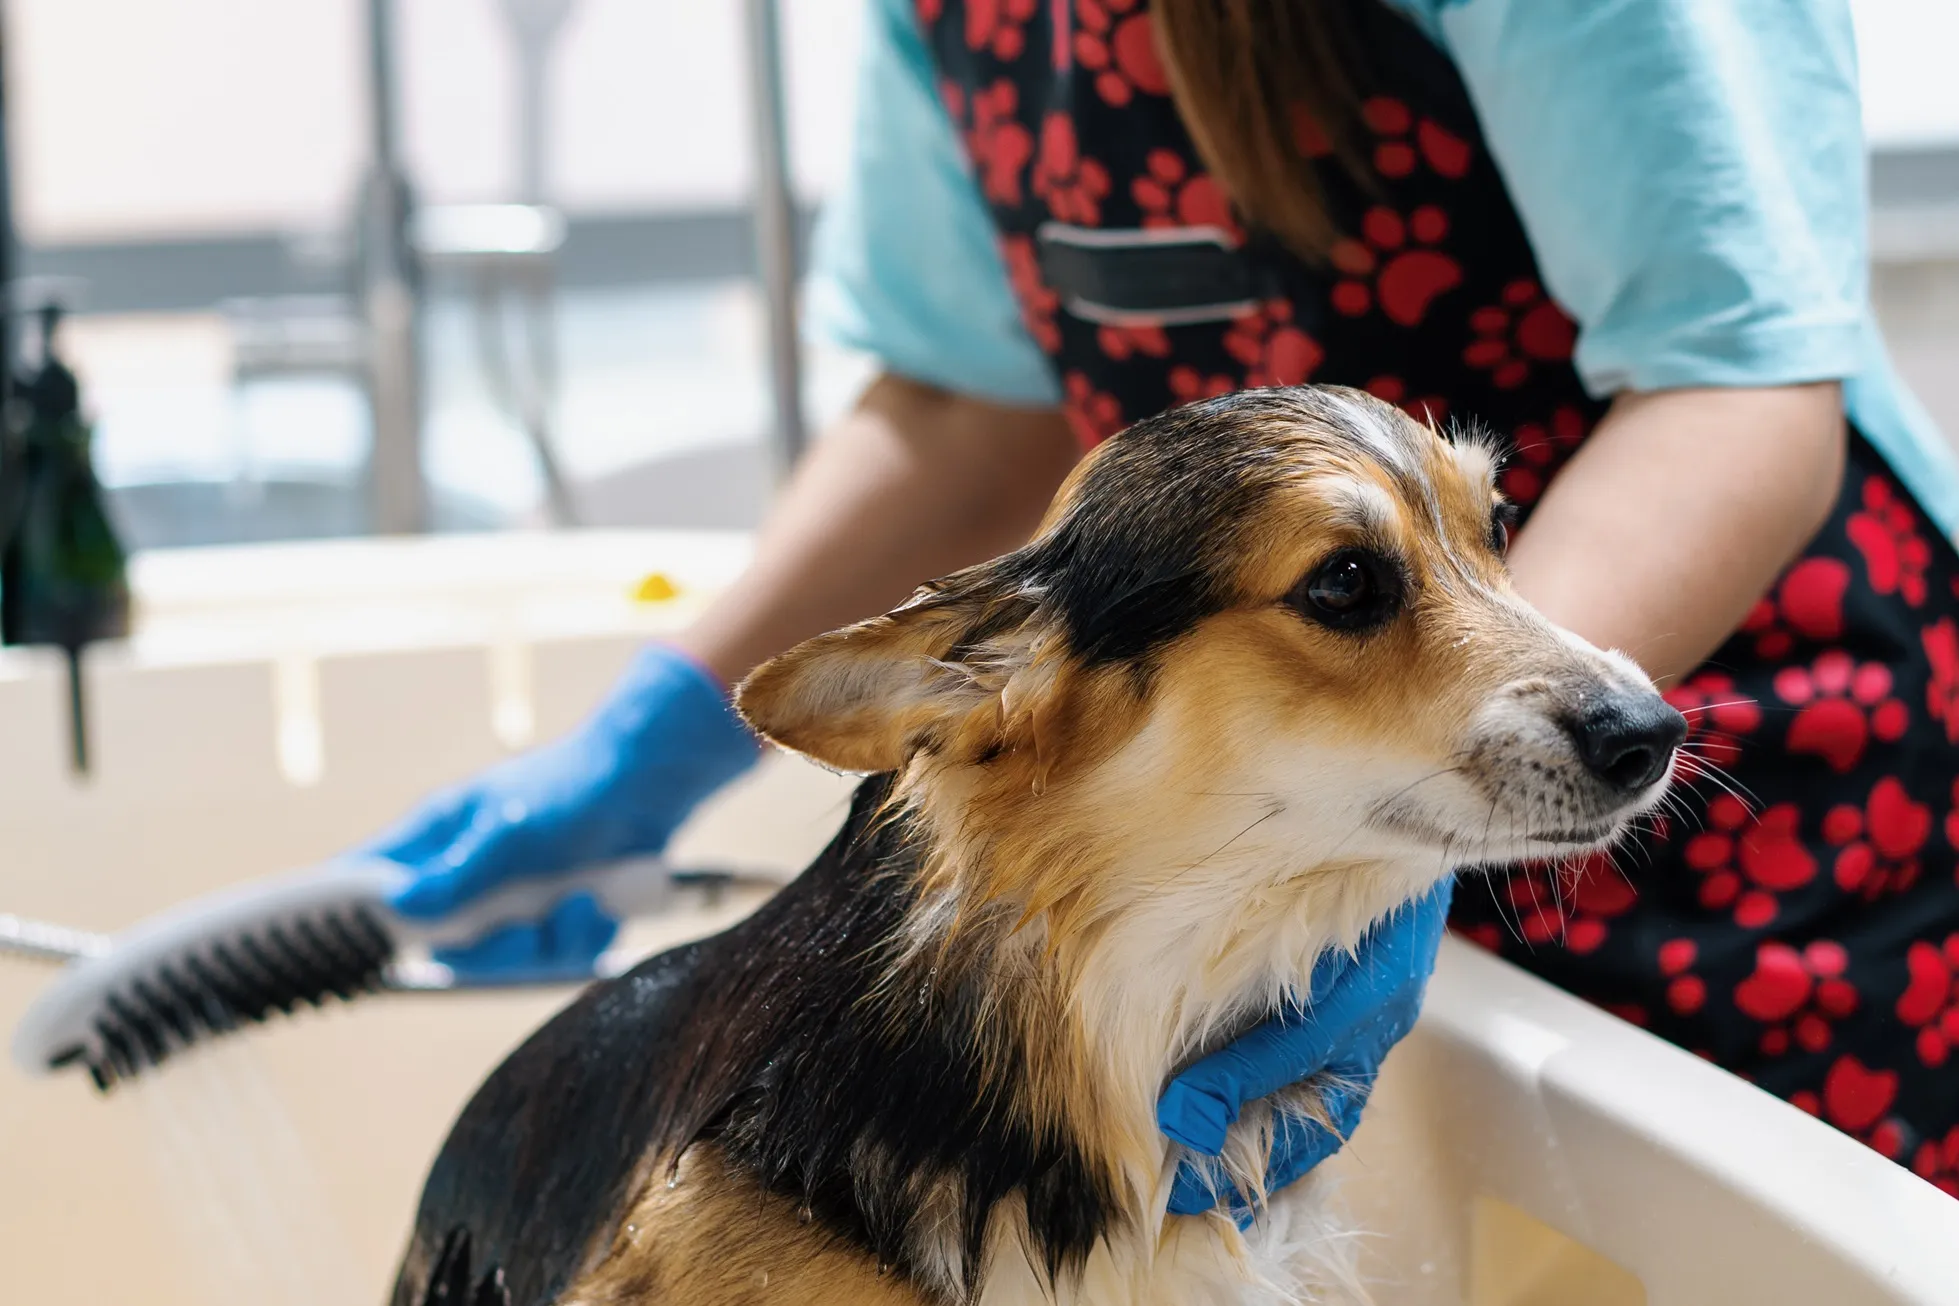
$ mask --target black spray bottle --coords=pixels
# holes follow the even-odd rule
[[[72,765],[78,774],[88,770],[88,741],[81,660],[87,644],[128,635],[130,608],[125,551],[110,521],[91,457],[92,430],[82,414],[78,381],[56,352],[55,335],[61,309],[51,304],[39,310],[40,358],[16,374],[9,403],[0,418],[6,432],[0,443],[0,531],[0,643],[58,646],[67,655]]]

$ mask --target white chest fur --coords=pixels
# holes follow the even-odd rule
[[[1241,1233],[1223,1216],[1168,1217],[1159,1232],[1097,1245],[1078,1283],[1064,1286],[1057,1295],[1031,1266],[1021,1247],[1005,1239],[992,1256],[978,1306],[1298,1306],[1307,1302],[1332,1306],[1365,1306],[1369,1300],[1356,1272],[1357,1232],[1346,1221],[1328,1185],[1310,1177],[1276,1195],[1255,1225]]]

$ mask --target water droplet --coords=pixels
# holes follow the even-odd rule
[[[666,1188],[671,1191],[677,1189],[679,1185],[679,1179],[677,1173],[673,1173],[669,1177],[666,1184]]]
[[[888,1275],[892,1267],[890,1263],[884,1260],[880,1259],[877,1264],[877,1276],[882,1277]]]
[[[813,1219],[813,1210],[809,1204],[806,1203],[798,1209],[797,1216],[799,1223],[806,1224],[810,1223]]]

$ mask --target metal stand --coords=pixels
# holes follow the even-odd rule
[[[373,528],[379,533],[410,533],[428,530],[430,515],[422,458],[421,284],[416,257],[408,236],[414,199],[401,162],[395,76],[393,16],[391,0],[368,0],[371,158],[361,197],[358,229],[360,314],[366,326],[366,371],[373,426],[369,476]]]
[[[9,43],[5,26],[5,9],[0,6],[0,447],[5,443],[4,415],[13,388],[14,346],[16,335],[12,289],[16,273],[16,245],[11,186],[11,153],[8,134],[11,119],[7,107],[5,66]],[[0,501],[0,528],[5,524],[4,503]],[[0,448],[0,462],[4,462],[4,448]]]
[[[519,204],[455,210],[451,239],[420,242],[425,254],[463,266],[472,280],[478,351],[492,396],[530,442],[544,485],[546,506],[554,525],[577,525],[580,516],[557,454],[553,418],[559,382],[554,259],[565,235],[563,217],[546,202],[547,74],[553,45],[575,0],[499,0],[518,67]],[[510,338],[513,325],[524,338],[524,348],[515,347]],[[515,300],[515,323],[506,307],[506,299]],[[473,227],[484,237],[472,240],[464,233]]]
[[[766,307],[770,381],[775,420],[773,445],[778,476],[785,479],[805,449],[806,436],[801,389],[801,359],[796,306],[797,272],[796,222],[785,126],[785,97],[777,0],[745,0],[755,175],[753,210],[758,269]]]
[[[10,117],[7,106],[6,63],[8,48],[5,7],[0,5],[0,547],[11,536],[19,489],[18,456],[11,429],[10,407],[14,380],[16,327],[14,321],[17,308],[15,301],[16,247],[11,188],[11,153],[8,140]]]
[[[492,398],[528,439],[538,464],[550,520],[560,526],[578,525],[579,513],[555,450],[552,419],[558,383],[554,258],[564,238],[564,221],[554,208],[529,204],[427,206],[419,210],[412,240],[432,273],[449,270],[471,283],[478,352]],[[524,338],[522,349],[511,343],[513,329]],[[516,299],[515,323],[505,301],[508,297]]]
[[[546,75],[553,44],[572,8],[575,0],[498,0],[512,38],[518,71],[519,201],[533,206],[546,204],[545,160],[547,135]]]
[[[549,49],[574,0],[498,0],[515,45],[518,65],[520,205],[418,206],[401,159],[392,0],[367,0],[371,155],[355,225],[356,320],[340,330],[331,300],[229,305],[240,347],[239,377],[294,371],[355,369],[368,398],[373,436],[367,473],[371,528],[384,534],[427,531],[432,511],[422,459],[423,396],[422,319],[427,272],[447,267],[463,271],[472,284],[479,350],[492,394],[534,447],[552,520],[573,525],[579,516],[555,451],[551,419],[559,371],[555,322],[555,256],[564,236],[563,217],[543,202],[547,151],[546,77]],[[798,264],[796,211],[790,175],[778,0],[744,0],[755,182],[752,206],[757,269],[766,311],[766,346],[774,417],[771,444],[778,476],[785,478],[806,447],[796,303]],[[513,315],[525,341],[513,344],[508,328]]]

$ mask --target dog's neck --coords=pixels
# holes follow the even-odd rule
[[[1265,1017],[1302,1000],[1314,962],[1329,950],[1351,950],[1375,921],[1430,886],[1444,870],[1432,853],[1360,854],[1339,837],[1347,814],[1289,812],[1269,794],[1231,791],[1229,774],[1192,803],[1149,794],[1151,776],[1131,773],[1003,804],[986,776],[964,767],[908,785],[905,800],[925,839],[924,887],[908,927],[911,958],[962,958],[944,974],[977,976],[1026,1047],[1024,1061],[1042,1081],[1028,1086],[1032,1108],[1079,1136],[1143,1221],[1161,1216],[1172,1155],[1156,1124],[1156,1101],[1170,1075]],[[1110,811],[1134,812],[1134,820],[1111,821]]]

